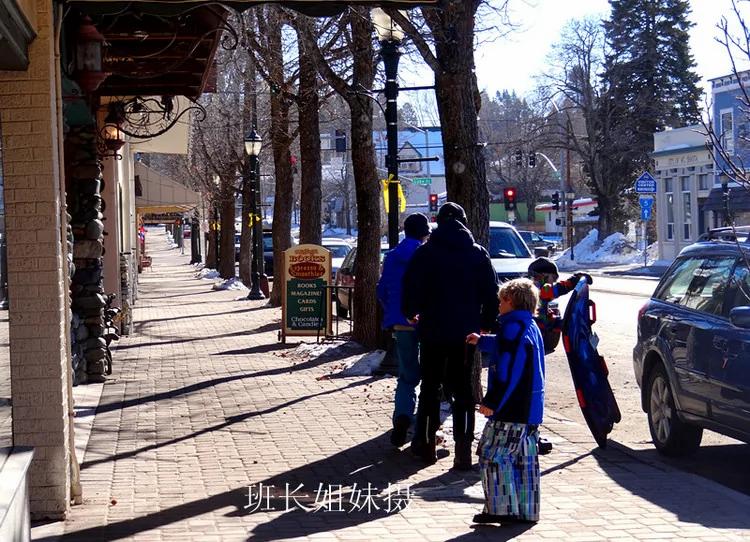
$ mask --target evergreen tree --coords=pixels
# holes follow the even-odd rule
[[[662,129],[700,122],[698,102],[702,93],[698,86],[699,78],[695,71],[695,62],[688,45],[688,31],[693,25],[688,18],[690,11],[688,0],[610,0],[611,18],[603,22],[609,50],[605,62],[604,83],[618,107],[627,117],[627,128],[639,154],[637,167],[644,168],[648,166],[648,154],[652,149],[652,134]]]

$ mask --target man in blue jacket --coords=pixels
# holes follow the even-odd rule
[[[413,420],[416,401],[415,387],[420,383],[420,373],[418,357],[418,342],[415,326],[409,323],[401,312],[402,280],[407,266],[418,247],[426,240],[430,233],[429,219],[421,213],[414,213],[406,218],[404,224],[405,238],[398,246],[386,254],[381,277],[377,286],[377,296],[384,310],[382,329],[393,330],[399,367],[398,381],[395,394],[395,407],[393,415],[393,430],[391,434],[391,443],[399,448],[407,441],[407,431]]]
[[[402,311],[408,320],[418,322],[422,379],[412,451],[429,464],[436,462],[435,435],[440,423],[440,408],[441,388],[451,400],[455,446],[454,468],[461,470],[472,469],[471,447],[474,436],[475,405],[472,386],[472,364],[465,361],[473,356],[473,347],[467,349],[465,339],[468,334],[491,329],[498,314],[496,275],[487,251],[476,243],[466,224],[466,216],[462,207],[449,201],[440,208],[437,218],[438,227],[431,235],[429,241],[417,250],[406,271],[403,284]]]

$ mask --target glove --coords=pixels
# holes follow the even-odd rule
[[[588,274],[579,272],[573,274],[570,280],[572,280],[574,284],[578,284],[581,278],[585,278],[587,284],[591,285],[593,282],[592,277]]]

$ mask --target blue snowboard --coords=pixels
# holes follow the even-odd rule
[[[573,290],[564,315],[562,325],[563,344],[566,352],[578,402],[588,426],[597,443],[601,448],[605,448],[607,443],[607,435],[612,431],[613,425],[621,420],[620,411],[608,380],[608,370],[603,357],[598,353],[591,326],[596,320],[596,307],[589,297],[589,286],[586,279],[582,278]]]

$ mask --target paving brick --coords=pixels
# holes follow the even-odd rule
[[[139,299],[134,308],[134,334],[121,339],[114,354],[114,377],[105,384],[81,470],[85,504],[73,508],[64,526],[64,541],[123,539],[151,541],[262,540],[505,540],[612,540],[705,539],[740,540],[749,534],[750,521],[744,517],[750,498],[674,469],[644,464],[613,448],[591,455],[591,438],[580,424],[551,422],[543,431],[557,444],[554,453],[542,457],[542,519],[526,530],[471,526],[471,517],[481,509],[479,475],[450,473],[451,457],[425,468],[405,451],[394,451],[387,442],[394,380],[387,378],[352,377],[318,380],[332,371],[337,362],[324,359],[292,359],[286,355],[294,345],[280,345],[275,338],[279,310],[263,308],[262,302],[239,301],[237,292],[211,291],[211,282],[196,279],[187,257],[168,249],[165,238],[152,229],[146,234],[154,266],[140,275]],[[387,487],[389,483],[410,485],[414,492],[406,509],[389,515],[380,510],[369,513],[287,511],[283,487],[304,483],[304,504],[312,505],[318,484],[353,484]],[[271,511],[247,511],[249,485],[274,486],[268,503]],[[712,502],[716,509],[703,517],[694,501],[698,490],[703,502]]]

